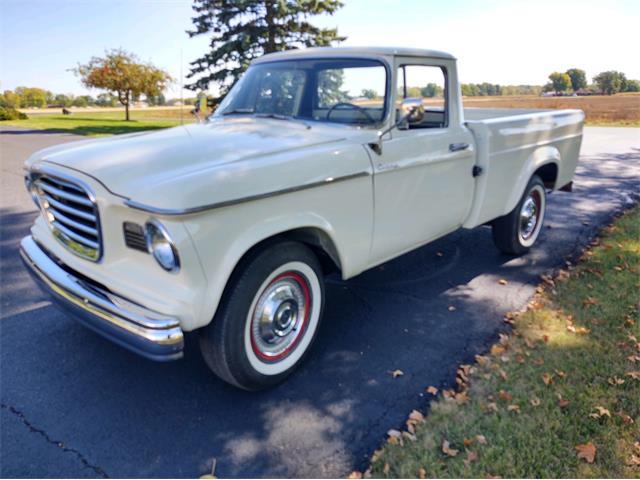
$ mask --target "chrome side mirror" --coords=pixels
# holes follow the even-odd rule
[[[423,103],[422,98],[415,97],[411,97],[402,100],[400,107],[402,121],[406,121],[410,124],[420,123],[424,118],[424,107]]]
[[[404,124],[410,124],[408,125],[419,123],[424,119],[424,108],[422,98],[414,97],[410,97],[402,100],[400,107],[401,114],[394,124],[383,130],[378,132],[377,142],[368,145],[380,156],[382,153],[382,140],[384,136],[395,128],[399,128]]]

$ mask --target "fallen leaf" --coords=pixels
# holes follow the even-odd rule
[[[422,479],[426,479],[427,477],[426,471],[425,469],[421,467],[418,471],[418,478]]]
[[[623,423],[629,425],[634,423],[634,421],[632,417],[622,412],[618,413],[618,415],[621,419],[622,419]]]
[[[505,334],[501,333],[499,333],[499,343],[504,346],[506,347],[508,345],[509,341],[509,336]]]
[[[627,357],[627,360],[633,363],[635,363],[640,362],[640,355],[631,355]]]
[[[392,429],[387,432],[388,437],[387,442],[391,444],[395,444],[400,443],[402,438],[402,434],[399,430]]]
[[[470,438],[464,438],[463,441],[464,446],[466,447],[471,446],[474,442],[474,440]]]
[[[446,440],[443,440],[442,447],[442,452],[447,455],[453,457],[458,455],[459,451],[450,447],[450,443]]]
[[[507,407],[507,411],[516,413],[520,413],[520,406],[516,404],[512,404]]]
[[[389,463],[385,463],[383,469],[383,473],[387,476],[389,475],[390,469]]]
[[[632,454],[630,458],[627,463],[628,466],[640,466],[640,456],[638,455]]]
[[[531,405],[535,407],[539,406],[541,402],[537,397],[535,397],[530,400]]]
[[[625,373],[627,374],[625,375],[628,376],[635,380],[640,380],[640,371],[633,371]]]
[[[468,467],[472,462],[477,461],[478,457],[478,456],[477,452],[473,451],[466,450],[466,455],[467,453],[466,459],[462,462]]]
[[[476,435],[476,439],[478,442],[478,443],[483,445],[488,443],[487,442],[486,437],[483,435]]]
[[[506,349],[502,346],[497,344],[494,344],[491,348],[490,353],[495,356],[498,356],[504,353]]]
[[[443,390],[443,397],[448,399],[452,399],[455,398],[456,392],[453,390],[451,389],[447,389],[449,390]]]
[[[438,394],[439,389],[433,386],[430,386],[426,388],[426,392],[429,393],[434,396]]]
[[[508,283],[506,279],[501,279],[497,282],[501,285],[507,285],[507,283]]]
[[[598,300],[595,299],[591,297],[587,297],[582,303],[583,303],[583,306],[588,307],[599,304]]]
[[[625,380],[622,379],[616,376],[615,376],[608,379],[608,383],[613,386],[616,386],[621,385],[625,383]]]
[[[390,372],[393,378],[397,378],[404,375],[404,372],[401,370],[397,369],[391,372]]]
[[[516,361],[521,364],[525,363],[525,357],[522,355],[517,355],[516,357]]]
[[[558,370],[556,368],[555,372],[560,378],[564,378],[566,377],[566,373],[564,371]]]
[[[554,383],[553,377],[554,376],[547,373],[544,373],[542,376],[543,382],[546,384],[544,385],[549,385]]]
[[[561,409],[567,408],[569,406],[570,402],[570,401],[565,399],[561,399],[558,404]]]
[[[504,401],[509,402],[513,399],[512,395],[507,392],[503,390],[500,390],[498,395],[500,399]]]
[[[485,356],[479,355],[475,355],[475,359],[476,361],[479,365],[483,365],[487,363],[489,360],[489,358]]]
[[[538,359],[534,359],[533,362],[536,366],[540,366],[544,364],[544,359],[542,358],[536,358]]]
[[[596,447],[590,441],[586,444],[581,444],[574,446],[577,451],[577,457],[584,460],[589,463],[594,463],[596,454]]]
[[[498,412],[498,407],[496,403],[495,402],[491,402],[487,404],[485,408],[485,411],[490,412]]]
[[[594,408],[598,411],[596,412],[588,414],[590,415],[588,416],[593,418],[598,419],[605,416],[611,418],[611,415],[609,410],[601,406],[595,406]]]
[[[460,405],[467,403],[470,399],[470,398],[466,392],[467,391],[463,391],[456,394],[455,397],[456,402]]]
[[[362,472],[356,471],[352,471],[347,478],[348,479],[353,479],[358,480],[363,478],[363,476]]]
[[[424,415],[420,412],[414,409],[409,415],[409,419],[418,423],[420,423],[424,422]]]

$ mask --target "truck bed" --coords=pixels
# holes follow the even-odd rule
[[[556,181],[548,182],[547,187],[551,190],[559,189],[570,182],[577,164],[582,135],[583,111],[577,110],[510,109],[486,108],[465,108],[464,112],[467,126],[473,134],[477,153],[476,165],[483,170],[477,179],[472,209],[463,227],[472,228],[509,213],[515,207],[532,175],[543,165],[549,163]]]

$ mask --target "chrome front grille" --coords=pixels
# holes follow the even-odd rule
[[[74,253],[82,257],[96,262],[101,258],[102,252],[101,232],[98,209],[91,191],[86,187],[72,180],[47,174],[39,174],[32,178],[33,183],[43,214],[52,230],[54,236],[67,248]]]

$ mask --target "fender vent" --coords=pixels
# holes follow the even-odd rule
[[[123,222],[123,228],[124,238],[126,246],[130,248],[145,252],[147,252],[147,247],[143,228],[141,225],[131,222]]]

